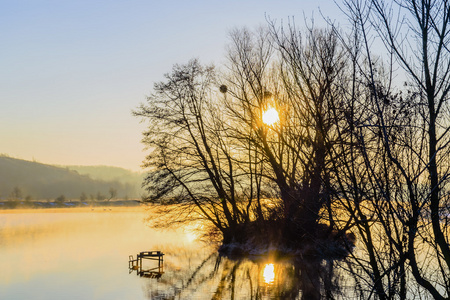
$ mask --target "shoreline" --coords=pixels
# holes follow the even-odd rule
[[[45,213],[50,213],[48,214],[55,213],[106,213],[129,212],[145,212],[145,208],[142,206],[109,206],[107,207],[98,206],[94,207],[72,207],[66,208],[68,207],[52,208],[27,208],[5,209],[0,209],[0,215],[5,214],[22,214]]]
[[[44,206],[39,200],[32,204],[28,203],[22,204],[21,202],[14,207],[5,207],[0,201],[0,214],[29,213],[33,213],[40,212],[38,213],[77,212],[112,212],[122,210],[133,211],[140,211],[147,207],[137,200],[126,200],[128,201],[92,202],[78,203],[72,202],[64,203],[44,202]]]
[[[0,210],[5,210],[28,209],[34,210],[39,209],[50,209],[65,208],[69,209],[76,208],[84,208],[107,207],[137,207],[142,205],[142,202],[139,200],[121,200],[99,201],[70,201],[66,202],[46,201],[24,201],[20,200],[18,201],[0,201]]]

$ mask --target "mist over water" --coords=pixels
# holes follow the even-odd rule
[[[0,275],[0,299],[144,299],[142,289],[142,280],[127,273],[128,255],[147,250],[164,250],[168,247],[193,247],[183,232],[160,232],[145,226],[143,220],[146,214],[143,210],[116,208],[109,209],[97,208],[93,210],[89,209],[51,210],[50,212],[41,210],[19,211],[0,214],[0,264],[2,271]]]
[[[181,229],[160,231],[146,226],[144,220],[152,213],[140,208],[82,208],[0,211],[0,299],[16,300],[31,299],[172,299],[318,299],[325,288],[331,293],[337,289],[333,284],[335,276],[333,263],[313,260],[297,263],[287,258],[282,260],[271,257],[241,258],[231,259],[219,256],[216,246],[195,241],[195,231]],[[129,254],[134,256],[143,251],[162,251],[164,255],[163,274],[159,279],[141,277],[128,268]],[[151,262],[147,262],[147,267],[153,267]]]

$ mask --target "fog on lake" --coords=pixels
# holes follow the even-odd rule
[[[294,262],[291,258],[275,259],[271,257],[237,258],[231,259],[219,256],[215,245],[210,245],[195,240],[196,232],[181,229],[161,231],[146,226],[144,220],[151,213],[141,208],[112,208],[91,208],[3,211],[0,215],[0,299],[193,299],[314,299],[333,294],[335,298],[350,296],[351,284],[347,285],[337,269],[337,262],[308,259]],[[128,268],[129,254],[134,256],[142,251],[162,251],[164,255],[164,271],[160,278],[141,277]],[[336,286],[339,277],[340,288]]]

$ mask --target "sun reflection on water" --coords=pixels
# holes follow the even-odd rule
[[[266,284],[270,284],[274,283],[275,277],[274,268],[274,264],[272,263],[268,264],[267,263],[264,267],[263,274],[264,281]]]

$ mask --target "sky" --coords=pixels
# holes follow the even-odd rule
[[[239,0],[222,1],[210,0],[165,0],[127,1],[109,0],[105,1],[31,0],[3,0],[0,4],[0,154],[47,164],[68,165],[104,165],[121,167],[135,171],[142,171],[141,166],[146,154],[144,147],[140,142],[145,125],[131,113],[152,91],[153,83],[163,80],[163,75],[169,72],[175,63],[185,63],[195,57],[203,63],[214,63],[219,66],[224,62],[228,34],[232,29],[245,27],[252,29],[266,23],[266,17],[285,22],[294,16],[297,25],[303,24],[304,16],[315,18],[315,24],[320,25],[322,21],[321,13],[337,21],[343,16],[332,0]]]

